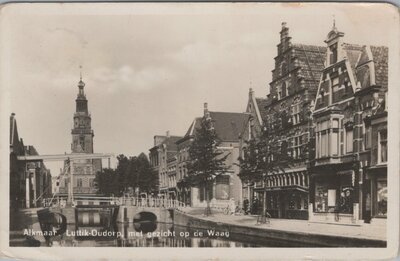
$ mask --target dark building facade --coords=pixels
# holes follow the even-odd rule
[[[272,217],[283,218],[308,219],[308,208],[309,176],[307,164],[312,156],[309,152],[310,139],[312,135],[311,124],[311,106],[316,94],[325,58],[326,48],[318,46],[298,44],[292,43],[286,23],[282,23],[282,28],[280,32],[280,42],[277,46],[278,53],[275,59],[275,67],[272,72],[272,80],[270,84],[270,92],[266,99],[253,97],[252,90],[250,93],[246,111],[251,115],[246,127],[242,133],[242,152],[245,148],[246,140],[258,138],[260,127],[269,122],[269,118],[277,111],[286,111],[288,118],[287,126],[282,137],[282,142],[288,143],[288,151],[293,161],[290,167],[277,174],[270,175],[264,185],[261,181],[247,187],[250,202],[254,199],[263,200],[264,186],[266,186],[267,194],[267,210]]]
[[[29,161],[23,160],[18,160],[18,156],[32,156],[39,155],[35,147],[30,145],[25,146],[22,139],[19,137],[15,115],[16,114],[12,113],[10,119],[10,209],[37,207],[44,205],[42,199],[51,197],[52,193],[52,186],[50,170],[48,170],[42,160]]]
[[[310,166],[310,172],[312,176],[310,194],[310,221],[355,224],[365,220],[369,220],[373,217],[385,217],[387,200],[387,176],[386,172],[387,150],[387,129],[385,105],[385,94],[387,90],[387,67],[388,49],[384,47],[365,46],[343,43],[344,34],[334,26],[325,40],[327,47],[326,64],[322,73],[313,113],[315,137],[315,159]]]

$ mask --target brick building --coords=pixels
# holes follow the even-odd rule
[[[311,177],[310,192],[310,221],[354,224],[358,223],[363,219],[368,220],[372,217],[385,217],[387,200],[387,175],[386,171],[387,151],[387,135],[385,103],[385,94],[387,90],[387,69],[388,51],[386,47],[363,46],[343,42],[344,34],[334,26],[325,39],[327,46],[326,65],[323,69],[312,116],[315,128],[315,159],[310,166]]]
[[[166,136],[158,135],[154,136],[154,146],[150,149],[149,158],[151,166],[158,174],[159,178],[159,194],[167,198],[176,199],[176,186],[174,186],[176,178],[176,163],[175,158],[177,154],[177,147],[176,142],[183,137],[177,136],[173,136],[169,134],[169,131],[167,131]]]
[[[238,164],[239,150],[239,133],[242,129],[248,115],[244,113],[218,112],[209,111],[206,102],[204,105],[204,113],[203,117],[196,117],[191,124],[183,138],[176,142],[178,147],[177,162],[177,177],[176,181],[178,189],[179,200],[190,204],[195,207],[206,206],[205,187],[191,187],[189,188],[182,183],[183,178],[187,175],[186,165],[189,159],[189,153],[190,145],[194,139],[196,134],[196,130],[200,127],[202,118],[205,117],[210,119],[215,130],[221,142],[218,148],[225,152],[221,155],[228,155],[224,163],[230,168],[226,173],[218,176],[209,187],[208,191],[211,202],[211,206],[219,207],[221,206],[225,207],[230,199],[233,199],[237,205],[241,204],[242,198],[242,186],[241,181],[238,176],[239,170]]]
[[[263,200],[264,186],[267,186],[267,210],[272,217],[302,219],[308,219],[308,198],[309,176],[307,168],[307,163],[311,156],[308,150],[311,134],[311,105],[316,95],[319,81],[324,64],[326,48],[317,46],[292,43],[286,23],[282,23],[280,34],[280,41],[277,47],[277,54],[270,84],[270,90],[267,98],[256,98],[250,89],[246,112],[251,115],[241,135],[242,156],[248,139],[257,139],[260,134],[260,129],[276,111],[286,111],[289,116],[287,127],[282,137],[282,142],[285,141],[288,145],[288,152],[293,160],[291,166],[277,174],[271,174],[264,185],[260,182],[253,184],[246,184],[247,196],[251,203],[254,199]]]

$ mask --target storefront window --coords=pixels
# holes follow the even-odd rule
[[[377,216],[386,217],[387,215],[387,181],[385,180],[378,180],[377,183]]]
[[[297,195],[296,199],[297,203],[296,201],[297,205],[296,203],[297,209],[299,209],[299,211],[302,207],[301,200],[301,196],[299,195]]]
[[[353,213],[353,189],[354,188],[345,186],[341,188],[340,196],[339,201],[339,212],[342,213],[346,213],[350,214]]]
[[[220,199],[224,200],[229,199],[229,176],[218,176],[216,179],[216,199]]]
[[[316,184],[315,193],[315,212],[327,212],[328,208],[328,189],[327,184]]]
[[[316,181],[315,190],[315,199],[314,212],[330,212],[349,213],[349,214],[353,212],[353,189],[351,181],[352,176],[347,174],[338,175],[327,177],[321,177]]]
[[[290,196],[289,203],[289,209],[293,210],[294,209],[296,208],[296,199],[295,194],[291,194]]]

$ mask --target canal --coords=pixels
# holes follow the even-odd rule
[[[77,230],[75,225],[68,225],[66,233],[62,236],[54,239],[52,246],[55,247],[59,246],[74,247],[171,247],[180,248],[191,247],[195,248],[200,247],[225,247],[223,248],[236,247],[242,248],[249,247],[293,247],[308,246],[297,243],[295,244],[280,240],[264,238],[256,238],[248,236],[244,234],[233,234],[228,231],[219,231],[216,229],[199,229],[165,223],[149,222],[141,222],[125,224],[120,223],[116,224],[114,228],[109,228],[81,227]]]

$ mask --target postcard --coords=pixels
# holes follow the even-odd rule
[[[31,260],[104,260],[124,259],[147,260],[203,260],[394,259],[399,251],[399,91],[399,8],[386,3],[280,3],[276,2],[192,3],[82,3],[6,3],[0,8],[1,178],[1,257],[10,259]]]

